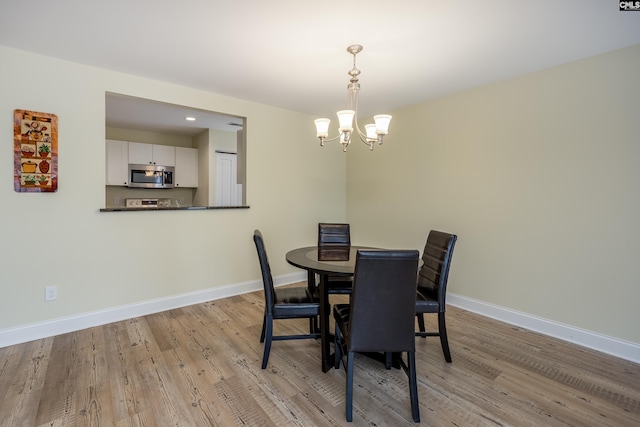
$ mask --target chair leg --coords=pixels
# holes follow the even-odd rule
[[[411,403],[412,417],[415,422],[420,422],[419,405],[418,398],[416,369],[415,352],[408,352],[408,358],[409,370],[408,374],[409,378],[410,395]]]
[[[266,313],[263,317],[262,331],[261,332],[260,343],[263,343],[265,338],[266,319]]]
[[[445,312],[438,312],[439,334],[442,348],[446,362],[451,363],[452,361],[447,337],[445,319]]]
[[[392,363],[393,353],[389,352],[385,352],[385,368],[388,370],[390,370],[392,366]]]
[[[308,278],[307,279],[307,288],[310,294],[314,294],[317,287],[317,276],[314,272],[308,271],[307,274]]]
[[[424,317],[423,313],[417,313],[416,316],[418,320],[419,331],[423,333],[426,331],[425,326]],[[423,338],[426,338],[424,335]]]
[[[353,391],[354,363],[354,352],[348,352],[347,356],[346,391],[346,398],[345,407],[346,419],[348,422],[352,422],[352,413]]]
[[[272,342],[273,326],[273,318],[270,316],[265,316],[265,338],[266,338],[264,346],[262,365],[262,369],[266,368],[268,361]]]
[[[342,342],[340,330],[337,324],[336,324],[335,328],[334,337],[334,366],[335,370],[340,368],[341,358],[342,357],[341,352]]]

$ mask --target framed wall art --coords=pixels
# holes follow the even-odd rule
[[[52,114],[16,109],[14,113],[14,188],[16,192],[56,192],[58,181],[58,120],[56,115]]]

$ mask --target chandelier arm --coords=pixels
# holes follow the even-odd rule
[[[366,136],[366,133],[362,132],[359,126],[357,112],[357,99],[356,97],[355,104],[356,102],[355,109],[355,113],[354,118],[355,124],[355,128],[358,134],[360,140],[370,148],[370,150],[373,150],[374,144],[377,140],[372,139]]]
[[[369,138],[364,134],[358,130],[358,135],[360,140],[370,148],[370,150],[373,150],[375,141],[376,140],[372,140]]]
[[[358,111],[358,91],[354,91],[350,99],[352,103],[351,107],[354,111],[354,115],[355,129],[356,130],[360,140],[367,145],[372,149],[373,143],[369,141],[369,138],[367,138],[365,133],[363,133],[359,126]],[[354,56],[354,69],[355,67],[355,54]]]
[[[323,138],[323,141],[326,142],[331,142],[336,140],[340,138],[341,133],[337,133],[339,134],[334,137],[329,139],[325,138]]]
[[[356,113],[354,116],[355,128],[357,131],[357,132],[361,137],[362,138],[366,136],[367,135],[360,130],[358,122],[357,110],[356,109]]]
[[[367,134],[365,133],[360,130],[357,120],[355,120],[355,127],[359,136],[361,140],[361,141],[370,146],[374,141],[373,141],[365,135]]]

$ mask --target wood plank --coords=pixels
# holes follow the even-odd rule
[[[23,349],[20,345],[0,349],[0,384],[4,385],[0,389],[0,425],[20,425],[24,423],[35,423],[36,412],[32,409],[38,406],[41,398],[42,388],[47,369],[53,338],[47,338],[26,343]]]
[[[263,346],[259,341],[264,304],[261,291],[173,310],[0,349],[0,426],[85,426],[98,425],[127,426],[188,425],[332,426],[345,425],[344,413],[345,369],[320,372],[320,346],[318,340],[274,341],[268,366],[264,371],[260,368]],[[418,383],[421,416],[423,425],[498,426],[640,426],[640,365],[629,362],[451,307],[446,315],[453,363],[445,363],[438,338],[416,338]],[[354,381],[354,425],[413,425],[409,403],[408,380],[402,370],[386,370],[381,364],[365,357],[357,356]],[[302,333],[308,330],[307,320],[275,321],[277,333]],[[426,315],[427,329],[436,329],[436,316]],[[343,295],[332,296],[332,303],[347,301]]]
[[[80,355],[77,350],[78,331],[54,337],[50,353],[40,399],[36,413],[35,424],[39,425],[58,420],[60,425],[76,425],[77,408],[75,404],[77,395],[75,385],[77,370],[77,365],[80,358],[85,358],[84,354]]]

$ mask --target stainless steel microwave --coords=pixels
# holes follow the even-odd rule
[[[173,188],[174,176],[175,168],[171,166],[149,165],[141,164],[129,164],[128,173],[129,182],[128,186],[136,188],[153,188],[160,189]]]

